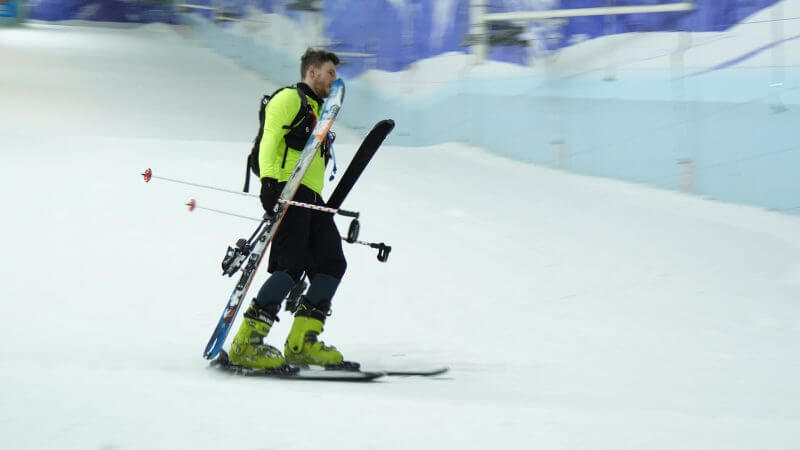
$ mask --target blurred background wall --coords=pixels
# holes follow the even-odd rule
[[[174,2],[170,0],[26,0],[27,17],[31,19],[49,21],[84,20],[96,21],[141,23],[160,22],[171,23],[174,19]]]
[[[27,3],[27,16],[39,20],[86,20],[181,23],[189,26],[204,43],[281,85],[298,81],[298,56],[307,46],[326,47],[343,56],[340,72],[349,84],[341,121],[352,128],[363,129],[388,116],[399,123],[390,143],[415,146],[454,141],[475,145],[504,156],[577,173],[621,179],[791,213],[800,213],[800,111],[800,0],[703,0],[692,2],[641,0],[242,0],[137,1],[41,0]],[[689,4],[684,11],[605,14],[535,19],[485,20],[490,14],[673,4]],[[492,184],[501,180],[475,180]]]
[[[0,0],[0,25],[18,25],[23,19],[24,9],[22,4],[22,0]]]

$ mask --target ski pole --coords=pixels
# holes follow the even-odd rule
[[[392,248],[384,243],[375,243],[362,241],[358,240],[358,235],[360,231],[360,226],[357,219],[354,219],[350,225],[347,236],[341,236],[341,239],[347,243],[367,246],[378,250],[378,260],[385,263]],[[254,221],[263,222],[263,219],[242,215],[226,211],[200,206],[197,203],[195,199],[191,199],[185,204],[191,213],[197,209]],[[281,201],[287,203],[298,203],[294,206],[322,208],[315,205],[310,205],[298,202]]]
[[[378,249],[378,255],[377,257],[380,262],[386,262],[391,251],[392,247],[383,243],[373,243],[356,240],[351,242],[346,237],[342,237],[342,239],[349,243],[362,245],[377,249]]]
[[[360,214],[359,212],[350,211],[309,204],[295,201],[291,200],[287,200],[279,199],[278,201],[282,203],[290,205],[328,213],[333,214],[337,214],[348,217],[359,218]]]
[[[152,170],[148,167],[142,175],[146,183],[153,179],[157,179],[174,183],[182,184],[197,187],[229,193],[251,197],[258,197],[258,195],[218,187],[170,178],[153,175]]]
[[[226,211],[209,208],[197,205],[195,199],[189,199],[191,200],[184,205],[188,207],[190,213],[196,209],[208,211],[220,214],[246,219],[257,221],[261,222],[264,219],[260,219],[248,216],[238,214]]]
[[[258,195],[197,183],[154,175],[151,169],[147,168],[144,173],[140,174],[144,177],[145,182],[149,182],[153,178],[170,182],[229,193],[251,197],[259,197]],[[279,200],[279,202],[291,205],[328,213],[333,214],[337,214],[348,217],[359,218],[359,212],[350,211],[346,210],[326,207],[288,200]],[[193,199],[186,205],[190,207],[190,211],[195,207],[191,205],[194,201]],[[241,217],[235,214],[218,211],[224,214]],[[199,209],[209,209],[200,206]]]
[[[357,219],[361,216],[359,212],[343,210],[305,203],[289,200],[279,199],[278,202],[289,205],[331,214],[336,214]],[[205,207],[197,206],[195,199],[189,199],[191,200],[185,204],[189,207],[190,212],[194,210],[195,208],[217,212],[223,214],[255,220],[262,220],[246,216],[237,215],[237,214],[219,210],[215,210]]]

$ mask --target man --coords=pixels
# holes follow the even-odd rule
[[[232,363],[250,368],[265,369],[281,367],[285,364],[335,366],[343,363],[343,355],[334,347],[326,345],[317,338],[330,311],[331,301],[346,268],[340,236],[332,215],[297,207],[289,207],[272,242],[268,269],[271,274],[261,288],[244,315],[244,319],[231,345],[230,357]],[[271,98],[266,106],[263,132],[259,147],[259,162],[261,185],[260,199],[266,212],[272,214],[278,198],[296,163],[321,111],[323,103],[337,77],[336,67],[340,60],[334,53],[309,48],[301,58],[301,82],[294,88],[282,89]],[[278,349],[263,342],[275,321],[282,302],[304,271],[310,276],[311,284],[296,311],[294,321],[284,347],[285,358]],[[329,146],[322,146],[303,178],[294,200],[308,204],[324,205],[321,195]],[[307,111],[300,111],[303,103],[298,93],[306,97]]]

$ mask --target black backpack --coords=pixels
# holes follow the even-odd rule
[[[302,148],[309,136],[313,125],[306,124],[306,127],[298,127],[308,116],[307,112],[309,108],[305,94],[296,86],[287,86],[277,90],[270,95],[264,95],[261,100],[259,111],[259,129],[250,152],[247,158],[245,183],[243,189],[244,192],[249,192],[250,174],[251,170],[258,177],[260,176],[259,157],[260,142],[263,135],[265,116],[265,109],[270,99],[284,89],[294,89],[298,94],[300,98],[301,104],[300,108],[289,126],[284,125],[283,128],[289,130],[284,136],[288,153],[288,147],[297,148]],[[286,153],[284,156],[284,165],[286,158]]]

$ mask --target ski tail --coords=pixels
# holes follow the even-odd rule
[[[353,187],[363,171],[384,140],[393,129],[395,125],[394,121],[390,119],[386,119],[378,122],[366,136],[339,182],[330,197],[327,203],[328,207],[339,209],[341,205]]]

